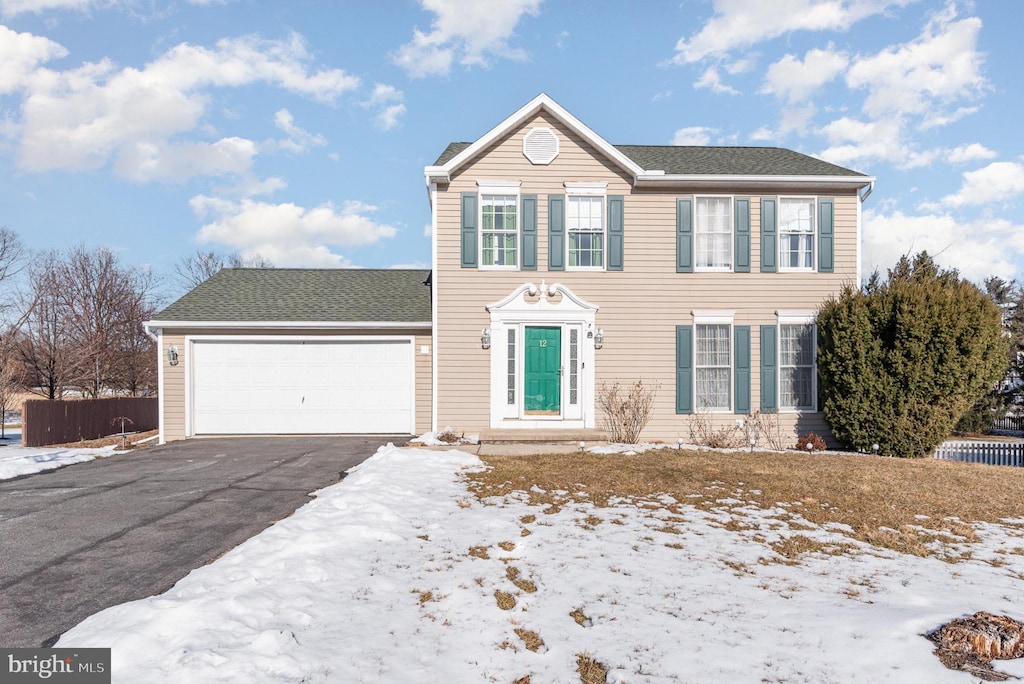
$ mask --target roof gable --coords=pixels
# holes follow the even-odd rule
[[[474,142],[470,143],[452,143],[439,160],[425,171],[428,179],[447,178],[460,167],[495,142],[520,126],[543,110],[574,132],[631,175],[637,175],[643,172],[643,168],[597,134],[543,92]]]
[[[228,323],[378,323],[385,324],[406,323],[429,324],[431,317],[429,269],[229,269],[222,270],[170,305],[154,317],[154,323],[194,322],[199,323],[223,322]]]

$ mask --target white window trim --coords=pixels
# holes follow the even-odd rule
[[[794,195],[779,195],[777,199],[777,241],[778,245],[776,257],[778,261],[778,272],[802,272],[807,273],[816,272],[818,259],[817,240],[819,227],[817,212],[818,196]],[[810,267],[796,267],[784,266],[782,262],[783,246],[781,220],[781,209],[783,200],[800,200],[811,201],[811,214],[814,228],[811,234],[811,248],[812,256]]]
[[[692,361],[693,375],[692,395],[695,413],[705,412],[711,414],[730,414],[734,412],[735,402],[735,344],[734,325],[735,311],[696,311],[692,312],[694,324],[693,343],[693,357]],[[718,407],[705,409],[699,406],[699,399],[697,389],[697,346],[698,338],[697,327],[703,325],[729,325],[728,337],[729,343],[729,393],[730,401],[728,408]]]
[[[566,203],[566,212],[568,212],[568,202],[570,197],[602,197],[602,266],[570,266],[570,231],[567,224],[565,228],[565,245],[564,250],[566,271],[586,271],[599,272],[607,270],[608,245],[607,182],[575,182],[565,181],[564,186],[567,194]]]
[[[484,180],[478,180],[477,223],[478,227],[478,269],[483,270],[512,271],[521,271],[522,260],[521,189],[522,181]],[[515,195],[516,227],[516,241],[517,257],[515,265],[485,265],[483,257],[484,246],[483,211],[483,195]]]
[[[735,245],[735,195],[701,194],[693,196],[693,246],[694,252],[693,256],[694,272],[734,272],[736,264]],[[729,203],[731,220],[729,246],[729,266],[699,266],[697,254],[698,246],[698,225],[697,210],[700,199],[728,199]]]
[[[814,413],[818,412],[817,339],[816,312],[812,311],[800,310],[778,310],[777,315],[777,321],[776,368],[778,369],[776,385],[776,392],[779,413],[794,414]],[[811,389],[812,403],[810,408],[784,407],[782,403],[781,385],[782,381],[781,346],[781,326],[786,325],[804,325],[809,323],[812,327],[812,344],[814,350],[812,368]]]

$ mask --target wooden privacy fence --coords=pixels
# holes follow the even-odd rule
[[[22,444],[31,447],[67,443],[112,435],[121,432],[121,421],[116,419],[123,416],[131,420],[125,423],[125,432],[136,432],[156,429],[158,425],[158,398],[117,397],[100,399],[72,401],[29,400],[24,402],[23,413]]]
[[[994,441],[990,442],[974,441],[947,441],[938,446],[932,457],[940,459],[994,465],[1015,466],[1019,467],[1024,466],[1024,442],[1004,442]]]

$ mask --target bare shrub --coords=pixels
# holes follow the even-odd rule
[[[822,451],[826,449],[826,443],[822,437],[814,433],[809,433],[805,435],[799,436],[796,442],[796,449],[803,451]]]
[[[713,448],[734,448],[740,446],[743,441],[742,428],[734,423],[716,426],[711,416],[706,412],[697,412],[691,418],[689,424],[689,432],[691,441],[695,444]]]
[[[778,413],[763,413],[758,411],[747,418],[747,423],[751,425],[750,432],[754,435],[758,442],[763,439],[769,448],[780,451],[787,449],[787,440],[783,437]]]
[[[645,388],[642,380],[637,380],[627,391],[616,381],[610,386],[602,383],[599,392],[598,401],[604,413],[604,425],[612,442],[634,444],[639,441],[639,437],[649,420],[652,406],[657,390],[657,385],[652,388]]]
[[[441,442],[448,444],[458,444],[461,440],[461,435],[456,433],[451,428],[447,428],[436,435],[436,439]]]

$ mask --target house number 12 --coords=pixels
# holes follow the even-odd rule
[[[545,339],[541,339],[540,341],[539,339],[539,347],[547,347],[547,342],[549,342]]]

